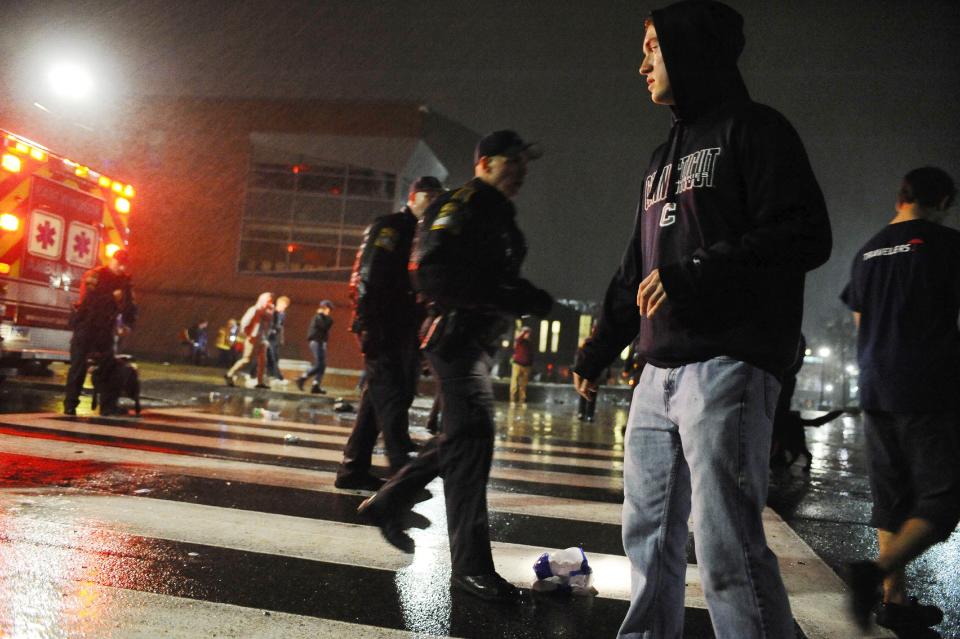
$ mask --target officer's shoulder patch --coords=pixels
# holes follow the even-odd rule
[[[431,231],[438,230],[447,230],[453,232],[457,232],[459,227],[459,214],[463,208],[463,202],[455,200],[450,200],[444,204],[440,209],[430,228]]]
[[[476,192],[475,188],[471,186],[464,186],[454,192],[451,197],[451,201],[456,201],[466,203],[473,197]]]
[[[456,234],[460,232],[460,228],[463,224],[464,214],[469,208],[467,205],[476,193],[476,189],[471,186],[464,186],[452,193],[448,201],[443,204],[437,214],[430,227],[430,231],[439,230],[444,230]]]
[[[398,240],[398,234],[395,228],[388,227],[382,227],[379,231],[374,241],[374,246],[389,251],[393,251],[396,247]]]

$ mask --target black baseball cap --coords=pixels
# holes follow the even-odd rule
[[[424,191],[439,191],[443,190],[442,184],[438,178],[429,175],[420,177],[412,183],[409,192],[412,193]]]
[[[528,159],[536,159],[542,156],[543,152],[539,144],[535,143],[527,143],[513,130],[499,130],[486,135],[476,144],[474,155],[475,164],[483,157],[490,157],[498,155],[516,155],[520,153],[525,153]]]

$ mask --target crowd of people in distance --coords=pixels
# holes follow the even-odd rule
[[[286,343],[285,326],[291,299],[286,295],[279,296],[274,304],[272,293],[266,292],[260,295],[256,303],[247,309],[241,319],[230,318],[218,331],[214,346],[217,355],[215,365],[228,369],[224,376],[228,385],[233,385],[240,374],[257,380],[257,388],[268,388],[270,380],[287,383],[280,366],[280,347]],[[297,387],[303,392],[305,383],[312,378],[313,382],[310,391],[316,395],[327,392],[321,386],[326,366],[327,341],[333,322],[331,315],[334,305],[330,300],[321,300],[311,321],[306,339],[314,362],[296,378]],[[196,365],[209,364],[208,334],[208,320],[202,320],[179,332],[184,361]]]

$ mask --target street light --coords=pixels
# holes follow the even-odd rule
[[[53,92],[60,97],[74,101],[82,101],[88,99],[93,92],[94,86],[93,76],[87,68],[75,62],[60,62],[51,67],[47,77]]]
[[[818,349],[818,355],[822,358],[826,358],[830,357],[831,353],[831,348],[824,346]]]

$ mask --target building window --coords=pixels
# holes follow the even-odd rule
[[[593,319],[591,315],[587,314],[581,314],[579,319],[578,334],[578,345],[583,343],[584,340],[590,336],[593,324]]]
[[[539,352],[544,354],[547,350],[550,323],[546,320],[541,320],[539,334]]]
[[[392,212],[396,190],[396,178],[394,174],[302,155],[294,155],[255,144],[252,150],[241,231],[238,267],[239,272],[299,275],[322,279],[348,280],[364,228],[377,216]]]
[[[557,353],[559,348],[559,339],[561,328],[561,322],[557,320],[554,320],[551,325],[551,345],[550,349],[552,353]]]

